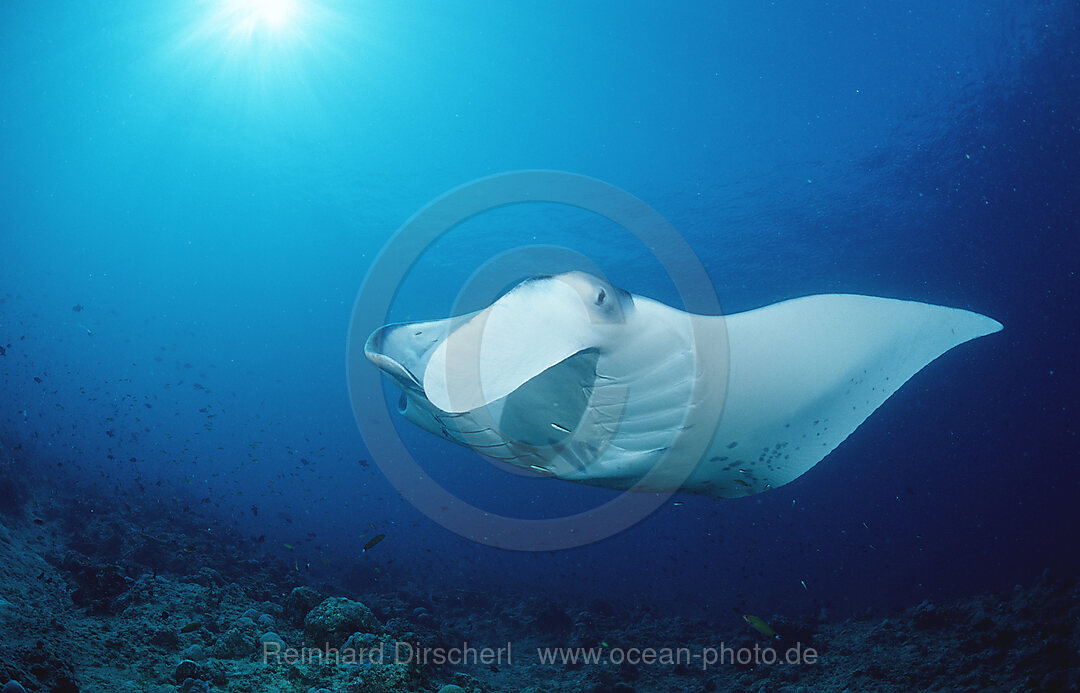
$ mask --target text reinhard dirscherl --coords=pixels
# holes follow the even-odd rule
[[[731,647],[721,642],[718,646],[690,647],[577,647],[573,648],[535,647],[536,660],[545,665],[646,665],[698,667],[702,670],[725,665],[812,665],[817,663],[818,655],[815,649],[799,643],[785,649],[755,644],[751,647]],[[510,641],[500,647],[477,647],[465,642],[455,647],[435,647],[402,641],[382,644],[372,648],[334,647],[317,647],[285,648],[281,643],[271,641],[263,644],[263,664],[294,664],[362,665],[402,664],[439,666],[500,665],[514,665],[513,645]]]

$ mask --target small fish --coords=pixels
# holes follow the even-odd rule
[[[286,549],[290,550],[294,550],[295,546],[289,543],[284,543],[283,545]]]
[[[804,590],[808,590],[808,588],[804,580],[800,580],[800,582]]]
[[[37,525],[44,525],[45,521],[39,518],[36,518],[32,521]]]
[[[75,312],[80,312],[83,310],[83,306],[81,304],[77,304],[72,307],[72,311]]]
[[[374,536],[367,542],[363,548],[364,553],[369,550],[378,544],[385,539],[386,535],[381,533]]]
[[[760,618],[756,616],[745,614],[741,616],[747,624],[762,634],[768,637],[779,640],[780,636],[764,621]]]
[[[674,501],[673,504],[673,506],[681,506],[685,505],[685,502],[683,501]]]
[[[199,630],[203,625],[199,622],[191,622],[181,628],[180,631],[182,633],[191,633]]]

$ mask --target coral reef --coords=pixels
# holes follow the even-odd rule
[[[579,603],[554,603],[542,596],[450,590],[440,594],[403,584],[330,585],[316,580],[251,550],[253,543],[226,536],[202,542],[200,529],[184,516],[146,516],[122,506],[89,514],[78,497],[19,498],[24,505],[6,510],[0,529],[0,675],[3,693],[101,691],[181,692],[374,693],[496,693],[500,691],[618,693],[736,690],[762,691],[1075,690],[1080,686],[1080,585],[1045,574],[1039,582],[1003,593],[916,605],[899,612],[833,620],[823,613],[812,619],[762,615],[779,636],[770,639],[735,616],[721,623],[656,614],[645,607],[622,611],[596,598]]]

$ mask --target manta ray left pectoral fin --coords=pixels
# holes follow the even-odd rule
[[[726,318],[730,348],[730,379],[723,415],[709,449],[688,485],[718,496],[742,496],[780,486],[797,478],[830,453],[907,380],[943,353],[967,341],[1003,329],[999,322],[972,312],[907,301],[852,295],[820,295],[795,299]]]

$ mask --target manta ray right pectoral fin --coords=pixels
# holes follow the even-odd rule
[[[743,496],[777,487],[796,479],[831,452],[908,379],[940,355],[962,343],[1002,329],[1000,323],[977,313],[914,302],[854,295],[817,295],[792,300],[726,318],[730,348],[730,375],[723,415],[708,451],[686,487],[720,497]]]
[[[464,412],[474,410],[506,396],[550,368],[593,346],[589,320],[581,306],[580,298],[559,282],[526,282],[502,297],[495,303],[474,315],[451,333],[433,352],[422,378],[425,394],[434,405],[445,412]]]

